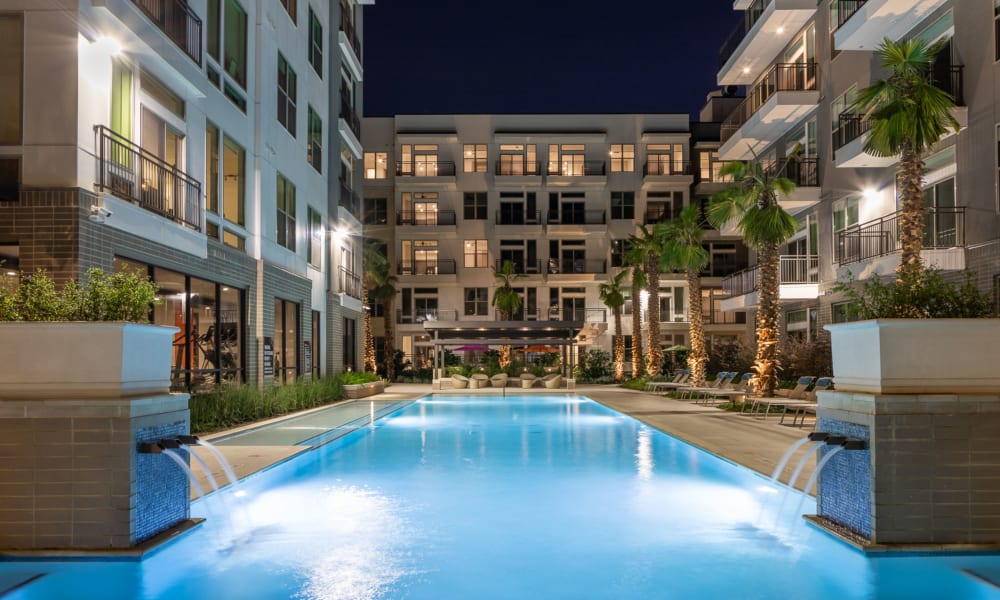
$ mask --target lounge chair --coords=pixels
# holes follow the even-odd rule
[[[728,384],[730,380],[736,377],[737,373],[723,372],[718,372],[714,380],[702,386],[697,387],[689,386],[685,387],[680,390],[680,399],[688,398],[687,399],[695,398],[697,394],[705,393],[717,390]]]
[[[525,389],[532,388],[538,380],[536,376],[530,373],[522,373],[520,376],[521,386]]]
[[[484,374],[480,373],[476,373],[471,376],[470,381],[470,389],[477,389],[489,386],[490,381],[489,377]]]
[[[728,399],[731,403],[738,397],[746,397],[750,392],[750,382],[754,374],[751,371],[738,378],[734,376],[730,380],[726,386],[722,386],[718,389],[701,393],[700,403],[707,405],[709,401],[721,398]]]
[[[505,373],[501,373],[494,375],[490,378],[490,382],[492,387],[503,388],[507,386],[508,380],[508,375]]]
[[[818,379],[812,389],[806,392],[805,398],[802,402],[798,402],[785,406],[785,410],[782,414],[779,424],[784,424],[785,417],[790,413],[792,414],[792,420],[791,425],[796,426],[800,426],[804,425],[806,415],[811,413],[815,414],[818,404],[816,392],[830,388],[834,380],[830,377],[823,377]]]
[[[552,389],[559,388],[562,383],[562,375],[558,374],[551,374],[541,378],[545,388]]]
[[[470,383],[470,379],[466,377],[461,375],[456,374],[452,376],[452,387],[456,389],[464,389],[469,387]]]
[[[688,381],[691,374],[691,370],[680,370],[674,380],[668,381],[660,381],[647,383],[646,391],[650,391],[654,393],[660,393],[679,388],[687,387],[689,386]]]
[[[750,404],[750,411],[751,415],[755,415],[759,406],[763,404],[765,408],[762,419],[766,419],[772,406],[781,406],[785,407],[797,404],[802,404],[806,398],[806,392],[809,386],[813,384],[816,378],[811,376],[804,376],[799,378],[795,387],[789,392],[787,396],[777,396],[768,398],[758,397],[753,398]],[[745,401],[744,407],[745,409],[747,404]]]

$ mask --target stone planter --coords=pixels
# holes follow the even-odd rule
[[[0,375],[0,398],[45,398],[62,397],[75,399],[98,398],[107,399],[163,393],[170,389],[170,369],[174,335],[178,328],[129,323],[82,322],[56,323],[0,323]]]
[[[344,386],[345,397],[349,399],[359,399],[378,394],[384,392],[384,383],[381,380],[362,384],[350,384]]]
[[[1000,373],[991,367],[1000,363],[1000,319],[878,319],[873,320],[824,326],[831,334],[834,378],[837,390],[884,394],[1000,394]]]

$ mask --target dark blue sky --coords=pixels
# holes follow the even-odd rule
[[[732,0],[511,0],[502,3],[479,0],[377,0],[376,5],[364,7],[365,115],[437,113],[491,113],[686,112],[696,114],[709,90],[717,89],[718,50],[740,16],[732,7]]]

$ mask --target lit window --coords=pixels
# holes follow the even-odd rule
[[[611,172],[633,172],[634,168],[635,148],[634,144],[612,144],[610,150],[611,168]]]
[[[464,172],[478,172],[485,173],[487,170],[488,157],[486,144],[464,144],[463,155]]]

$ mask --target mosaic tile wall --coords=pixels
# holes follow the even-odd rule
[[[162,454],[147,454],[138,452],[139,444],[152,443],[164,438],[174,437],[187,433],[186,422],[178,421],[139,429],[136,436],[136,444],[133,450],[136,454],[136,495],[135,542],[139,543],[184,520],[189,517],[189,481],[187,476],[177,464],[167,456]],[[185,460],[190,461],[185,451],[177,451]]]
[[[870,539],[872,535],[872,516],[871,495],[872,475],[870,447],[863,450],[842,450],[827,463],[819,477],[817,493],[817,513],[850,529]],[[831,419],[820,419],[815,430],[864,440],[870,443],[870,432],[867,426]],[[834,451],[832,447],[821,447],[819,459]]]

